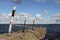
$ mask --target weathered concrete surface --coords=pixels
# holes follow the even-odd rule
[[[39,40],[45,37],[46,32],[46,28],[41,28],[43,27],[39,28],[36,28],[33,30],[30,29],[26,30],[23,32],[19,31],[21,32],[16,32],[12,33],[9,37],[7,34],[1,34],[0,36],[0,40]]]

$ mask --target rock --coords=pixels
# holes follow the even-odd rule
[[[46,28],[41,28],[43,27],[39,28],[36,28],[33,30],[30,29],[26,30],[23,32],[19,31],[21,32],[16,32],[12,33],[9,37],[7,34],[4,34],[0,35],[0,39],[7,40],[39,40],[45,37],[46,32]]]

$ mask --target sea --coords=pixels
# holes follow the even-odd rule
[[[12,32],[14,32],[19,31],[24,29],[24,30],[28,29],[32,29],[32,27],[38,28],[41,27],[45,27],[46,29],[46,36],[45,38],[49,37],[47,38],[57,38],[55,37],[60,36],[60,24],[33,24],[35,25],[31,24],[13,24],[12,27]],[[10,24],[0,24],[0,34],[8,33],[9,25]]]

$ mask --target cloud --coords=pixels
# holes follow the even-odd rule
[[[27,13],[23,13],[23,12],[19,14],[20,18],[21,18],[25,20],[28,20],[32,17]]]
[[[9,19],[9,16],[7,14],[3,13],[4,14],[0,14],[0,16],[4,19]]]
[[[60,25],[60,13],[56,13],[55,15],[51,16],[51,18],[50,18],[52,22],[56,23],[55,24],[59,23]]]
[[[32,16],[27,13],[21,12],[23,13],[17,14],[16,15],[14,19],[15,23],[22,23],[20,22],[24,23],[25,19],[27,22],[25,23],[32,23],[33,19],[33,17],[30,17]]]
[[[36,14],[36,18],[35,16],[36,20],[42,20],[42,18],[40,14]]]
[[[54,24],[59,23],[60,25],[60,13],[58,13],[52,16],[49,17],[51,18],[46,18],[44,17],[40,14],[36,14],[36,23],[41,24]]]
[[[4,14],[0,14],[0,21],[1,25],[3,23],[9,23],[10,19],[10,18],[7,14],[3,13]]]
[[[19,3],[22,1],[20,0],[11,0],[12,2]]]
[[[35,16],[36,20],[37,20],[41,22],[42,20],[42,22],[46,22],[49,21],[40,14],[36,14],[36,18]]]
[[[54,15],[49,18],[46,18],[41,15],[42,14],[37,14],[35,15],[37,16],[33,17],[27,13],[22,12],[22,13],[18,14],[17,13],[14,17],[14,19],[13,23],[17,24],[15,23],[22,24],[24,23],[24,20],[26,20],[26,23],[31,24],[32,24],[34,19],[35,19],[35,24],[48,24],[46,23],[51,24],[56,23],[60,23],[60,13],[58,13]],[[11,15],[10,17],[11,13],[8,14],[4,13],[2,14],[0,14],[0,23],[9,23],[11,18]],[[58,19],[58,20],[57,21],[57,19]]]
[[[40,14],[36,14],[36,18],[35,16],[36,20],[45,21],[46,19]]]

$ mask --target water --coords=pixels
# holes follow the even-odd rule
[[[46,27],[47,29],[46,33],[46,37],[47,37],[51,38],[49,37],[55,38],[59,33],[60,35],[60,24],[36,24],[34,25],[30,24],[26,24],[25,26],[25,30],[31,28],[33,27],[31,26],[36,27]],[[7,33],[8,32],[9,24],[0,24],[0,34],[5,33]],[[23,24],[14,24],[12,28],[12,32],[14,32],[22,30],[24,26]]]

